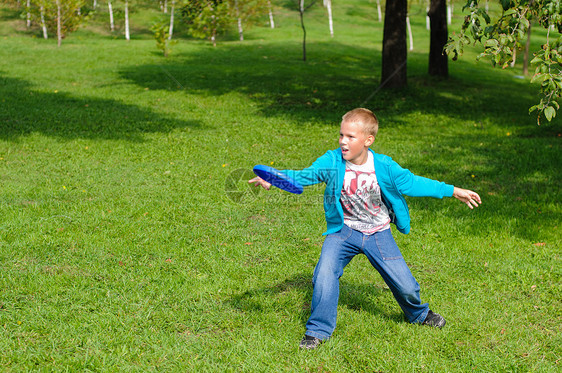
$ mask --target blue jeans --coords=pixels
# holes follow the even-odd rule
[[[408,319],[412,323],[420,323],[424,321],[429,310],[428,303],[422,304],[419,293],[420,287],[410,271],[389,229],[368,236],[344,225],[341,231],[327,236],[324,242],[319,260],[314,272],[313,283],[313,293],[311,305],[311,315],[306,324],[306,335],[315,337],[324,340],[331,336],[336,326],[337,308],[339,293],[339,279],[343,274],[344,267],[358,254],[364,254],[381,275]]]

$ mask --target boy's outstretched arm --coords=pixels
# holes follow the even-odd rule
[[[480,197],[476,192],[462,188],[454,187],[453,197],[454,197],[461,201],[465,203],[472,209],[480,204],[481,204],[481,199]]]
[[[271,186],[272,185],[268,182],[257,176],[256,177],[249,180],[248,183],[253,184],[257,187],[261,185],[264,189],[269,190]]]

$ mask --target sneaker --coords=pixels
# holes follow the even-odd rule
[[[446,324],[444,317],[430,310],[429,310],[428,314],[426,318],[422,324],[434,327],[441,328]]]
[[[299,347],[301,349],[314,349],[320,345],[323,341],[321,339],[311,336],[305,335],[301,341]]]

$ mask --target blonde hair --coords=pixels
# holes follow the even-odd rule
[[[346,113],[342,118],[342,123],[355,123],[361,125],[365,134],[370,135],[376,138],[378,130],[378,120],[373,112],[368,109],[364,108],[356,108]]]

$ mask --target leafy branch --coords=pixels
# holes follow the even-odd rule
[[[534,57],[531,63],[536,66],[535,72],[531,81],[539,83],[542,96],[539,103],[531,107],[529,112],[538,111],[537,123],[540,124],[541,113],[549,122],[556,116],[556,111],[560,109],[559,101],[562,94],[562,39],[560,35],[562,28],[562,7],[561,0],[499,0],[502,10],[501,15],[493,22],[487,10],[479,7],[479,0],[468,0],[462,11],[469,11],[464,20],[461,31],[450,38],[444,50],[455,60],[462,54],[465,46],[478,43],[483,44],[484,50],[476,59],[489,58],[494,66],[500,65],[505,68],[511,65],[515,58],[516,50],[522,47],[522,41],[525,37],[533,21],[547,29],[547,39],[540,49],[534,53]],[[558,31],[558,38],[554,38],[550,35],[552,31]]]

